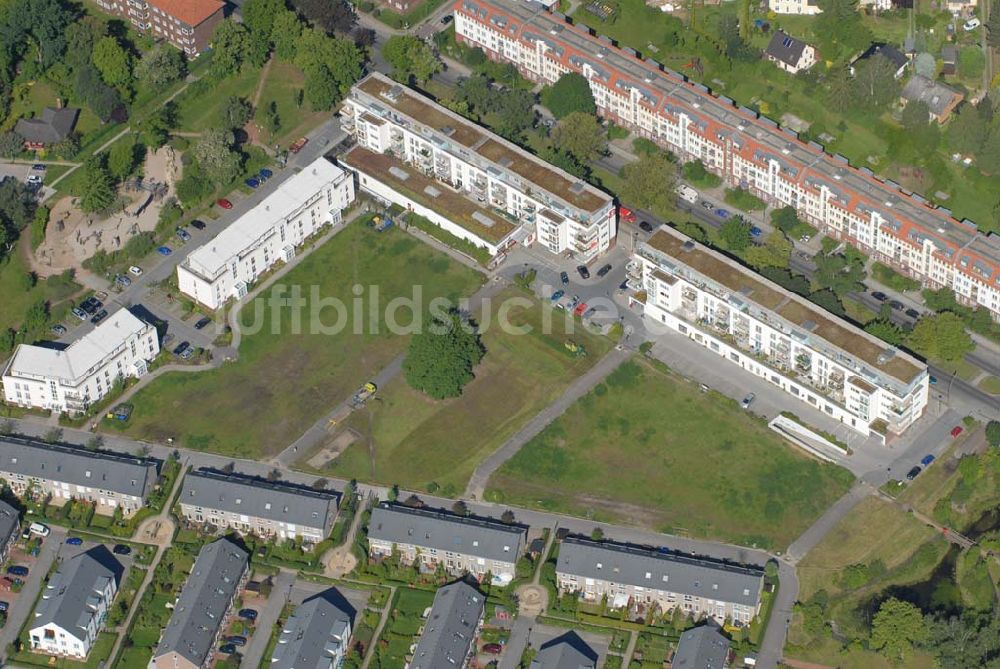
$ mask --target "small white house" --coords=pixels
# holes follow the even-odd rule
[[[817,62],[817,53],[814,47],[792,37],[779,30],[774,33],[765,53],[765,57],[776,64],[780,68],[792,74],[809,69]]]

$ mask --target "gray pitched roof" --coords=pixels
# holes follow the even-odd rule
[[[317,491],[279,482],[272,482],[251,477],[224,474],[203,469],[188,474],[184,479],[183,488],[179,501],[183,504],[188,504],[303,526],[330,529],[336,516],[339,500],[338,493]]]
[[[81,641],[87,638],[86,629],[92,618],[99,600],[99,595],[107,586],[109,581],[114,581],[117,590],[124,568],[105,547],[101,545],[64,561],[49,581],[35,610],[35,617],[29,628],[34,629],[53,623]]]
[[[720,633],[715,625],[708,624],[685,631],[681,636],[672,663],[673,669],[723,669],[727,658],[730,644],[729,640]]]
[[[329,669],[330,659],[339,650],[346,654],[354,612],[336,589],[331,589],[305,601],[295,609],[283,628],[273,652],[270,665],[270,669]]]
[[[909,101],[922,101],[927,104],[931,113],[937,116],[943,113],[956,102],[955,98],[962,99],[962,94],[942,84],[921,75],[914,75],[906,84],[901,93],[901,97]]]
[[[173,612],[154,654],[154,659],[173,652],[185,657],[196,666],[201,666],[213,646],[220,625],[238,588],[248,564],[249,553],[224,537],[202,547],[178,599]]]
[[[123,454],[89,451],[82,448],[63,444],[53,444],[11,436],[0,437],[0,470],[23,475],[27,477],[52,480],[135,496],[145,499],[157,480],[157,467],[154,461]]]
[[[17,531],[19,524],[19,513],[17,509],[5,502],[0,501],[0,553],[2,553],[4,548],[7,544],[14,536]]]
[[[57,143],[69,135],[75,125],[80,109],[68,108],[57,109],[46,106],[39,118],[19,119],[14,129],[24,140],[36,143],[49,144]]]
[[[450,667],[462,667],[465,658],[469,651],[485,607],[485,597],[475,588],[464,581],[456,581],[439,589],[436,593],[431,611],[424,625],[424,629],[409,665],[409,669],[442,669]]]
[[[596,669],[598,655],[574,632],[570,631],[543,645],[530,665],[530,669]]]
[[[556,570],[561,573],[695,596],[752,607],[756,607],[763,582],[764,571],[757,567],[738,566],[719,561],[645,548],[607,542],[597,542],[575,537],[569,537],[563,541],[559,551]]]
[[[466,517],[438,510],[417,509],[395,504],[382,503],[373,510],[369,525],[369,538],[400,544],[409,544],[481,557],[485,559],[512,562],[516,562],[522,552],[526,536],[526,529],[520,525],[502,523],[489,518]]]
[[[778,30],[773,35],[765,52],[768,55],[789,65],[794,66],[798,64],[807,45],[803,42],[788,35],[782,31]]]

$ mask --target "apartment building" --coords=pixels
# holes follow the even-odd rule
[[[309,545],[319,543],[328,536],[336,518],[339,501],[338,493],[309,489],[281,482],[275,482],[234,474],[228,474],[202,469],[185,475],[179,502],[182,516],[193,522],[279,540],[298,538]]]
[[[853,169],[844,157],[826,154],[818,143],[798,141],[797,134],[724,97],[714,97],[706,87],[687,81],[683,76],[631,50],[616,48],[609,39],[596,36],[535,5],[504,0],[458,0],[454,6],[456,39],[470,46],[481,47],[490,59],[515,64],[524,76],[538,83],[553,84],[564,72],[577,72],[588,78],[601,115],[671,150],[683,161],[701,160],[707,169],[723,178],[726,185],[746,189],[775,207],[794,206],[801,217],[830,237],[846,241],[872,257],[933,288],[950,287],[967,306],[986,308],[1000,321],[1000,236],[979,234],[974,223],[952,219],[949,209],[934,207],[918,194],[905,191],[896,183],[878,178],[867,168]]]
[[[639,247],[626,271],[642,288],[632,300],[641,304],[647,319],[673,329],[742,368],[765,379],[815,409],[865,435],[874,434],[879,438],[901,434],[921,416],[929,400],[929,375],[923,363],[747,269],[736,262],[693,241],[673,229],[662,227]]]
[[[64,560],[45,586],[29,626],[30,647],[34,651],[81,660],[86,658],[95,642],[119,587],[124,568],[102,544],[92,549]]]
[[[95,0],[96,4],[105,12],[129,21],[136,29],[147,33],[156,39],[167,41],[191,58],[196,56],[209,47],[216,27],[224,18],[225,3],[220,0]]]
[[[141,377],[147,373],[149,364],[159,354],[160,346],[155,327],[142,321],[126,309],[120,309],[91,331],[62,350],[26,344],[18,346],[3,373],[4,398],[8,404],[79,415],[111,391],[120,379]]]
[[[71,498],[95,503],[97,513],[111,515],[119,508],[127,518],[142,507],[155,486],[158,475],[157,465],[154,461],[122,454],[90,451],[83,448],[61,444],[54,444],[12,436],[2,436],[0,440],[0,476],[18,496],[31,495],[39,499],[48,497],[53,504],[63,504]]]
[[[6,502],[0,501],[0,563],[6,561],[11,547],[18,537],[20,530],[20,516],[18,510]]]
[[[530,244],[536,242],[554,254],[570,252],[587,264],[609,249],[616,236],[616,213],[610,196],[417,93],[375,71],[353,87],[341,110],[342,128],[355,137],[359,148],[349,153],[343,162],[358,172],[362,189],[416,211],[455,235],[488,249],[493,256],[517,243]]]
[[[444,668],[465,669],[474,655],[473,649],[483,621],[485,610],[485,597],[471,584],[460,580],[444,586],[436,592],[431,609],[424,623],[422,632],[406,669],[440,669]]]
[[[227,539],[219,539],[203,547],[197,557],[191,572],[174,606],[173,612],[148,665],[148,669],[199,669],[210,666],[214,659],[214,649],[222,631],[227,627],[231,610],[248,577],[249,553]]]
[[[177,266],[178,287],[181,292],[210,309],[218,309],[230,299],[242,299],[256,280],[279,261],[289,262],[296,254],[296,247],[325,226],[342,222],[342,213],[355,199],[353,176],[321,156],[310,165],[288,179],[257,205],[228,226],[213,239],[196,250]]]
[[[768,0],[767,5],[768,9],[778,14],[809,15],[809,16],[818,14],[822,12],[819,6],[818,0]]]
[[[341,669],[350,647],[350,640],[355,611],[336,589],[332,588],[306,600],[292,612],[281,631],[271,657],[270,669]]]
[[[504,523],[488,518],[462,516],[439,510],[421,509],[383,502],[372,511],[368,531],[369,554],[374,558],[388,557],[396,550],[404,564],[412,564],[418,560],[431,571],[441,565],[452,575],[472,574],[480,581],[489,573],[494,584],[505,585],[514,579],[515,566],[525,547],[527,528],[521,525]]]
[[[556,569],[557,587],[561,593],[576,593],[587,601],[601,601],[606,596],[609,608],[657,605],[664,612],[680,607],[687,615],[695,617],[706,616],[723,623],[727,619],[738,625],[747,625],[759,612],[764,573],[761,568],[742,566],[655,549],[598,541],[570,536],[560,546]]]

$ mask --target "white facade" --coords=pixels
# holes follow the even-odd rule
[[[816,0],[768,0],[768,8],[777,14],[806,15],[815,15],[822,12]]]
[[[3,375],[4,396],[7,403],[59,412],[80,413],[109,393],[119,378],[140,377],[146,374],[149,362],[157,356],[160,350],[156,328],[142,321],[125,309],[120,309],[92,331],[62,351],[24,344],[18,346]]]
[[[355,199],[352,175],[321,157],[286,181],[255,207],[235,221],[213,239],[192,253],[177,267],[178,285],[181,292],[208,308],[217,309],[231,298],[240,299],[246,295],[250,285],[279,261],[289,261],[295,256],[297,246],[324,226],[341,222],[342,213]]]
[[[342,128],[355,136],[359,145],[375,153],[390,153],[403,163],[414,167],[443,187],[459,193],[486,209],[493,209],[515,221],[527,231],[516,237],[523,240],[533,236],[551,253],[571,252],[586,264],[609,249],[616,235],[616,215],[611,197],[577,178],[539,159],[527,152],[376,72],[370,75],[353,88],[342,109]],[[494,252],[510,244],[514,238],[487,239],[467,228],[463,231],[448,230],[465,239],[477,237]]]
[[[45,587],[35,611],[36,626],[29,628],[30,647],[33,651],[82,660],[86,658],[96,640],[117,592],[117,583],[113,572],[97,563],[86,553],[67,559]],[[73,561],[85,561],[84,565],[76,565]]]
[[[863,434],[900,434],[921,416],[929,398],[929,376],[925,365],[768,281],[757,278],[734,262],[698,245],[673,230],[663,228],[638,249],[628,270],[645,291],[644,312],[647,318],[675,330],[749,372],[766,379],[800,401]]]

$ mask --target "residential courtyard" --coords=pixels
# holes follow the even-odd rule
[[[849,488],[853,477],[844,469],[806,457],[769,430],[763,420],[741,411],[737,403],[714,393],[702,393],[694,383],[677,376],[659,364],[636,357],[619,368],[525,446],[489,480],[486,499],[608,521],[635,524],[666,532],[782,550]]]

